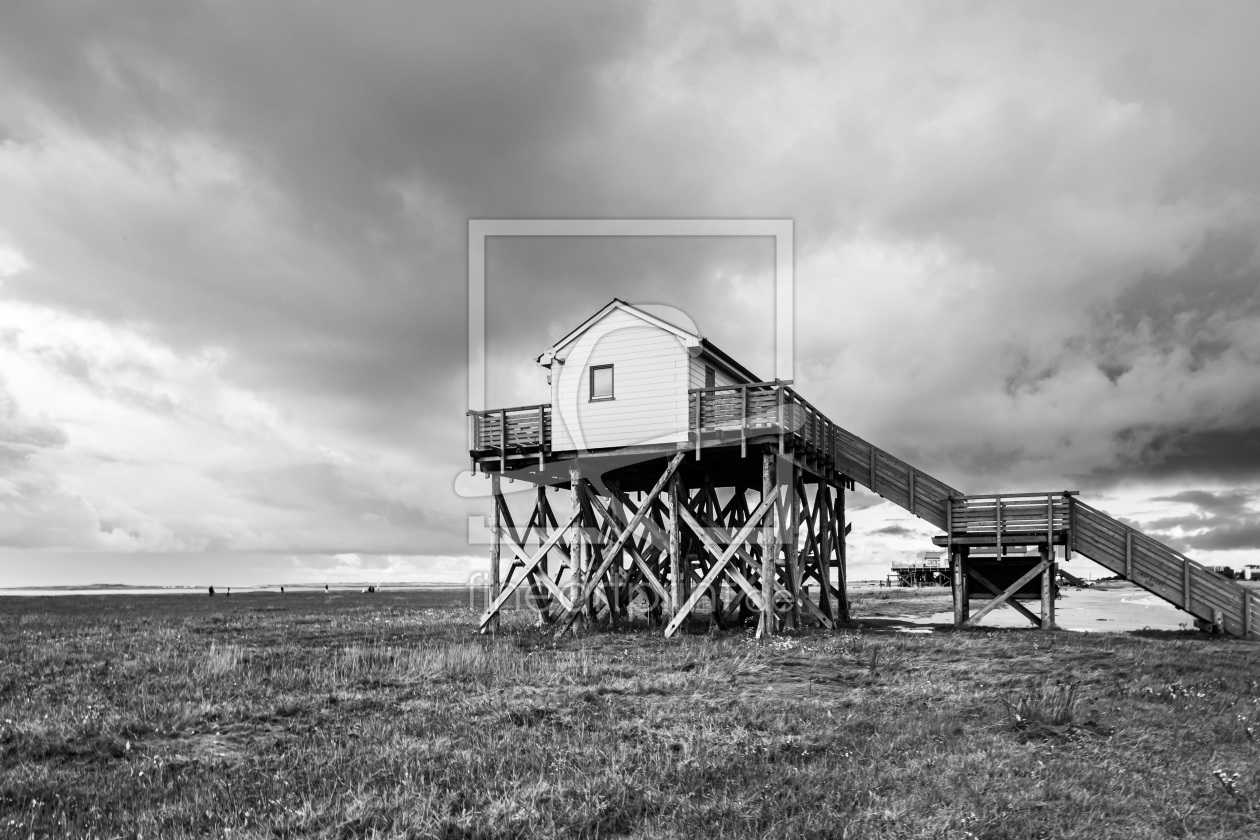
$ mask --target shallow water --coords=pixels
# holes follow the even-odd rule
[[[1125,632],[1144,629],[1175,630],[1194,627],[1194,617],[1152,594],[1132,584],[1112,584],[1105,588],[1078,589],[1062,587],[1063,597],[1056,602],[1056,624],[1062,629],[1087,632]],[[981,619],[982,626],[1019,628],[1032,626],[1028,619],[1011,607],[1003,605]],[[906,619],[919,624],[953,623],[953,614],[951,609],[924,617]],[[1039,603],[1024,602],[1035,613],[1039,612]],[[972,602],[972,613],[976,611],[984,602]]]

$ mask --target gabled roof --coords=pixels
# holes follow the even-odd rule
[[[535,359],[543,367],[550,366],[551,359],[564,348],[601,319],[614,310],[621,310],[650,324],[674,334],[696,355],[706,355],[752,382],[760,381],[752,372],[703,337],[624,301],[615,298],[551,346]]]
[[[679,327],[619,299],[614,299],[552,345],[537,358],[541,359],[544,356],[555,354],[612,311],[618,309],[671,332],[688,343],[699,343],[701,336]]]

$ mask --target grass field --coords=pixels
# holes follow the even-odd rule
[[[1104,838],[1260,836],[1260,645],[1190,633],[1112,635],[1025,631],[899,633],[873,622],[759,644],[742,631],[665,640],[650,632],[589,632],[554,643],[521,612],[508,614],[495,638],[473,636],[475,615],[458,594],[379,593],[200,596],[0,597],[0,837],[771,837]],[[855,605],[858,615],[929,609],[919,593],[904,604],[871,593]]]

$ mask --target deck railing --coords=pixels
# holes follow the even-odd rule
[[[1072,536],[1074,549],[1099,564],[1152,592],[1209,624],[1217,625],[1230,634],[1248,638],[1260,632],[1260,594],[1221,576],[1183,554],[1134,528],[1078,500],[1073,500]]]
[[[962,493],[838,426],[783,382],[762,382],[689,390],[689,424],[698,457],[703,457],[702,450],[706,444],[740,445],[743,453],[750,437],[777,436],[780,450],[792,449],[806,454],[943,529],[947,521],[947,500]]]
[[[508,455],[537,452],[541,460],[544,453],[550,450],[552,426],[551,407],[548,403],[536,405],[481,411],[469,411],[469,452],[482,453],[498,453],[502,467]]]
[[[997,555],[1001,556],[1004,543],[1032,539],[1053,544],[1055,537],[1069,531],[1072,520],[1071,500],[1076,491],[1053,491],[1038,493],[1024,493],[954,496],[951,502],[947,532],[952,539],[974,537],[987,541],[992,539],[997,547]]]
[[[763,382],[689,390],[688,428],[698,457],[703,457],[703,447],[739,445],[744,455],[750,439],[776,438],[780,451],[792,450],[815,460],[818,464],[850,478],[940,528],[947,529],[950,497],[962,497],[960,492],[833,423],[825,415],[783,382]],[[469,447],[473,453],[497,455],[502,469],[510,456],[538,453],[540,460],[551,450],[552,406],[548,404],[470,412]]]

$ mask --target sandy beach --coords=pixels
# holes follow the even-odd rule
[[[1083,589],[1067,586],[1061,588],[1062,597],[1056,602],[1056,622],[1060,629],[1081,632],[1127,632],[1146,629],[1163,630],[1194,629],[1194,618],[1155,595],[1131,583],[1114,581]],[[920,590],[861,588],[855,587],[855,594],[865,595],[855,613],[855,618],[892,619],[925,628],[953,623],[949,589],[924,589]],[[1009,606],[1001,606],[982,619],[982,626],[1008,628],[1030,628],[1028,620]],[[905,594],[913,590],[917,608],[912,612],[906,611]],[[885,607],[880,594],[885,592],[891,600]],[[983,602],[973,602],[973,613]],[[1030,610],[1037,611],[1037,605],[1029,604]]]

